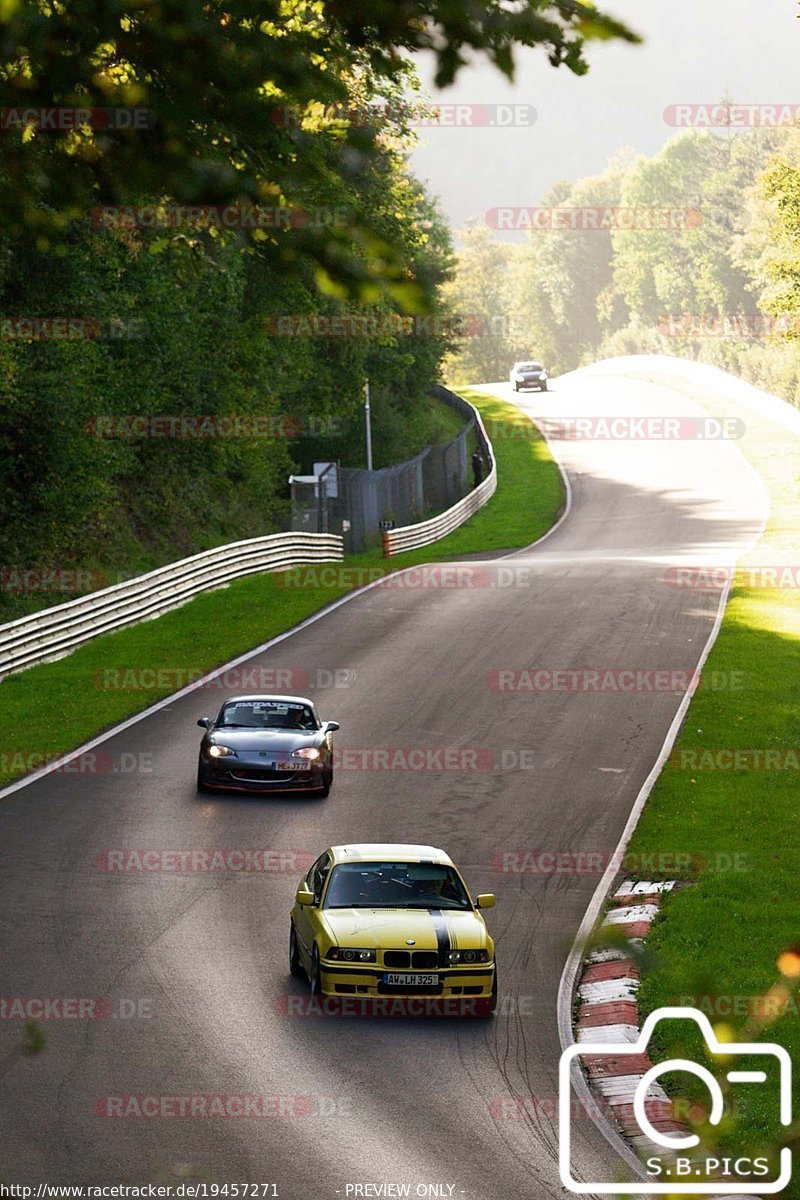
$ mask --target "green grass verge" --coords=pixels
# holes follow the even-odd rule
[[[281,572],[248,577],[232,583],[228,588],[203,595],[159,619],[99,637],[58,662],[35,667],[0,682],[0,702],[5,728],[14,731],[14,740],[0,751],[0,784],[24,774],[44,758],[56,757],[177,689],[175,682],[128,691],[107,684],[120,677],[109,673],[144,668],[183,673],[205,673],[297,624],[352,588],[348,586],[285,586],[296,574]],[[392,569],[466,555],[522,547],[539,538],[552,526],[564,502],[562,479],[541,437],[498,437],[495,442],[499,481],[495,497],[466,524],[434,545],[385,560],[378,550],[348,558],[344,566],[364,569]],[[503,401],[467,390],[462,392],[479,408],[485,420],[519,429],[520,411]]]
[[[679,738],[650,798],[628,851],[633,864],[645,855],[678,856],[692,865],[681,873],[695,884],[667,898],[649,936],[640,999],[640,1017],[668,1004],[692,1005],[705,1012],[726,1040],[767,1040],[785,1046],[796,1063],[800,1058],[800,1004],[794,992],[798,981],[779,972],[777,962],[787,949],[800,943],[800,825],[798,821],[800,738],[800,607],[796,590],[748,586],[748,576],[740,573],[703,678],[726,686],[698,689]],[[797,531],[800,526],[800,496],[797,485],[798,439],[726,404],[726,415],[742,415],[748,427],[741,448],[762,476],[769,490],[771,516],[763,539],[741,566],[797,563]],[[734,1155],[774,1150],[779,1138],[776,1089],[749,1085],[735,1121],[725,1123],[713,1137],[718,1149]],[[699,1038],[686,1036],[677,1022],[660,1028],[653,1060],[685,1056],[704,1062]],[[668,1077],[686,1095],[708,1103],[702,1083],[693,1091],[683,1075]],[[800,1197],[797,1182],[781,1195]],[[725,752],[740,751],[738,764]]]

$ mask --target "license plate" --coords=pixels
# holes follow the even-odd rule
[[[278,761],[273,764],[274,769],[281,771],[302,771],[310,769],[310,763],[299,761]]]
[[[439,976],[436,974],[385,973],[383,977],[383,984],[390,986],[438,986],[440,982]]]

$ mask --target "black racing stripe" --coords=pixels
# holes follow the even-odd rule
[[[449,950],[452,949],[452,942],[448,925],[442,911],[430,909],[428,911],[432,921],[437,940],[438,953],[440,965],[446,965],[448,961],[447,955]]]

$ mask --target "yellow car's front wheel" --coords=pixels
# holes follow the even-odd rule
[[[318,996],[322,994],[322,984],[319,954],[316,944],[312,947],[311,964],[308,976],[310,988],[312,996]]]

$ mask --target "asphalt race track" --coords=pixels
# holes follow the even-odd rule
[[[112,1013],[98,1020],[44,1020],[47,1046],[37,1057],[21,1054],[22,1022],[0,1019],[0,1180],[11,1183],[129,1183],[182,1178],[275,1184],[282,1200],[334,1200],[354,1184],[434,1184],[456,1200],[560,1197],[555,1106],[559,1050],[555,1008],[560,969],[600,875],[498,870],[526,852],[610,855],[678,707],[681,693],[502,692],[489,686],[492,671],[530,669],[663,669],[692,672],[712,629],[720,594],[667,585],[670,566],[730,562],[758,533],[764,502],[760,483],[730,440],[691,440],[555,441],[552,446],[571,477],[574,503],[569,517],[539,547],[461,576],[462,586],[377,587],[363,593],[253,660],[248,666],[348,672],[349,686],[311,692],[323,717],[342,722],[336,749],[352,753],[328,800],[195,796],[198,717],[213,713],[226,693],[217,688],[184,696],[104,743],[113,763],[139,764],[134,771],[50,774],[0,800],[0,863],[4,997],[106,997]],[[499,904],[486,918],[498,945],[502,1007],[493,1021],[323,1017],[293,1012],[305,989],[287,974],[288,914],[300,872],[119,873],[97,867],[108,849],[272,848],[316,856],[326,845],[349,841],[420,841],[446,848],[463,870],[473,892],[496,891]],[[549,416],[696,416],[704,411],[666,386],[585,373],[555,381],[551,393],[518,397],[524,410]],[[107,1097],[280,1096],[270,1117],[109,1117]],[[374,748],[456,748],[458,769],[362,769]],[[586,1119],[576,1132],[577,1168],[584,1178],[614,1179],[613,1152]],[[527,1098],[528,1119],[514,1119],[514,1096]],[[508,384],[489,389],[512,397]]]

